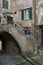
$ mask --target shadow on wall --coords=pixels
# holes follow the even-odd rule
[[[0,43],[1,41],[0,46],[0,52],[3,53],[16,54],[21,54],[21,50],[20,46],[19,46],[17,41],[16,41],[14,37],[7,32],[3,31],[4,32],[0,32]]]

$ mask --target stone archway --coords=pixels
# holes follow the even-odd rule
[[[10,54],[21,54],[21,50],[20,46],[19,46],[17,41],[16,41],[14,37],[7,32],[4,31],[0,33],[0,41],[2,41],[2,48],[1,52],[6,52]]]

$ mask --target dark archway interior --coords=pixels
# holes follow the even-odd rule
[[[2,41],[2,48],[1,52],[5,53],[16,54],[20,54],[21,53],[21,49],[19,45],[18,44],[18,43],[12,35],[7,32],[3,31],[4,32],[0,32],[0,41]]]

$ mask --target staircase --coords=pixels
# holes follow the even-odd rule
[[[8,26],[9,30],[7,31],[17,40],[18,44],[23,52],[24,50],[25,52],[26,43],[26,39],[23,35],[19,34],[20,33],[16,30],[15,26],[9,25]]]
[[[21,48],[22,52],[26,50],[27,49],[26,45],[27,45],[26,39],[28,41],[28,45],[30,43],[32,47],[33,46],[34,48],[34,45],[36,42],[34,39],[33,35],[27,36],[25,36],[23,29],[23,27],[22,27],[18,24],[16,28],[15,25],[11,25],[9,24],[8,24],[6,29],[5,27],[5,31],[9,32],[17,41],[19,45]],[[35,62],[34,61],[34,65],[39,65],[41,64],[38,64]],[[3,26],[2,29],[3,30],[4,30]],[[31,47],[31,51],[33,48]],[[33,65],[33,61],[32,64],[30,65]],[[34,58],[35,60],[37,59],[35,58]],[[28,47],[30,47],[29,45]],[[29,49],[28,48],[28,50],[29,50]],[[40,54],[40,56],[41,56],[41,55]],[[29,60],[29,62],[30,62],[30,61]],[[35,64],[35,63],[36,63],[37,64]]]
[[[18,23],[16,23],[16,27],[15,24],[12,25],[11,24],[3,24],[1,25],[1,29],[2,31],[6,31],[11,34],[17,41],[22,51],[31,50],[31,51],[35,51],[35,46],[37,46],[37,44],[36,43],[39,43],[37,41],[35,41],[34,36],[31,34],[27,36],[27,35],[24,34],[24,29],[23,26]],[[36,45],[35,44],[36,44]]]
[[[24,29],[21,25],[17,23],[15,28],[15,25],[10,25],[9,23],[8,28],[9,30],[8,31],[14,38],[15,36],[15,38],[20,46],[22,50],[27,50],[26,45],[28,46],[28,50],[30,50],[35,51],[35,47],[38,45],[36,44],[37,45],[34,44],[39,42],[35,41],[35,40],[32,34],[31,34],[27,36],[24,34]],[[12,31],[13,31],[13,32],[12,33]],[[37,52],[37,49],[36,50]]]

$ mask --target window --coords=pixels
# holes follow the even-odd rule
[[[25,9],[24,12],[24,19],[29,19],[29,14],[28,9]]]
[[[3,5],[2,3],[3,7],[3,8],[8,9],[8,0],[3,0]]]
[[[21,12],[21,16],[22,20],[32,19],[32,8],[26,8],[28,9],[23,9]]]
[[[8,24],[13,24],[13,17],[7,16],[7,20]]]
[[[25,29],[24,31],[25,35],[30,35],[30,33],[29,29]]]

